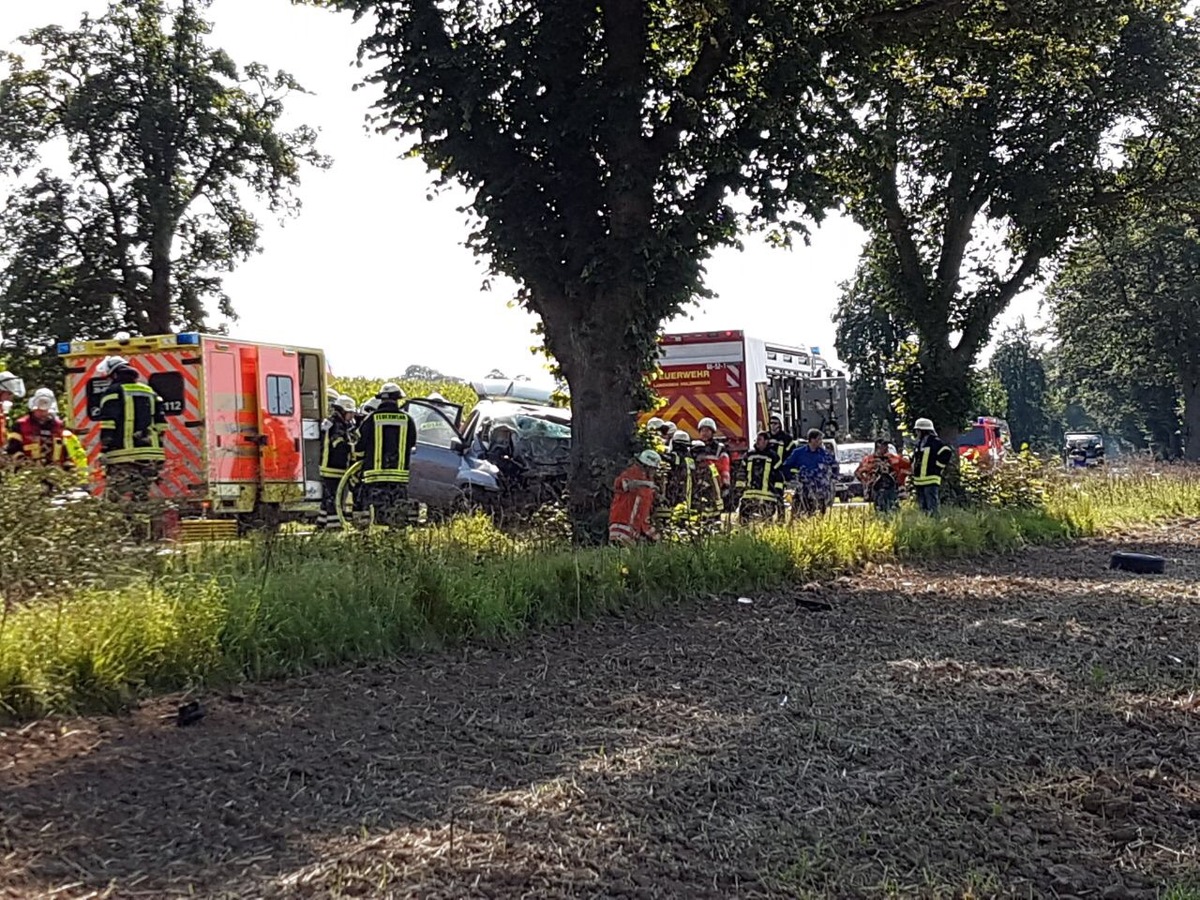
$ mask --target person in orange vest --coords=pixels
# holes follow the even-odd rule
[[[909,462],[902,456],[891,451],[889,439],[879,437],[875,442],[874,451],[862,459],[855,473],[856,477],[863,483],[866,498],[872,500],[877,511],[886,513],[895,510],[899,502],[899,489],[903,486],[911,470]]]
[[[654,507],[657,473],[663,459],[656,451],[647,449],[639,454],[635,463],[620,473],[614,483],[614,495],[610,509],[609,528],[609,539],[611,543],[622,546],[632,546],[640,540],[657,541],[658,535],[650,523]]]
[[[0,372],[0,448],[6,448],[9,442],[8,431],[8,416],[11,410],[13,399],[25,397],[25,386],[23,380],[8,370]]]
[[[30,400],[28,414],[17,420],[7,442],[7,451],[10,457],[24,463],[56,468],[68,471],[75,467],[65,445],[65,431],[63,421],[55,414],[56,402],[52,391],[47,388],[39,388]]]

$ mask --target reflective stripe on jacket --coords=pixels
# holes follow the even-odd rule
[[[639,536],[652,534],[650,520],[654,505],[655,482],[646,477],[641,465],[632,465],[617,476],[613,486],[614,495],[610,509],[609,528],[610,539],[625,543],[624,539],[635,540]]]
[[[771,447],[763,451],[753,451],[745,457],[745,469],[743,498],[758,500],[777,500],[782,496],[784,485],[781,468],[777,463]]]
[[[952,461],[954,449],[935,436],[922,438],[918,444],[912,460],[912,483],[917,486],[940,485],[945,471]]]
[[[348,422],[338,417],[332,417],[323,423],[322,450],[319,472],[322,477],[340,478],[350,466],[352,445],[351,447]]]
[[[407,484],[410,479],[410,456],[416,441],[416,432],[408,415],[400,410],[394,403],[385,404],[369,415],[362,425],[358,451],[363,460],[362,481],[367,484],[391,483],[396,484]]]
[[[149,385],[138,383],[115,384],[103,397],[100,404],[101,446],[109,462],[153,461],[161,462],[165,459],[162,438],[166,423],[162,400]]]
[[[16,421],[9,443],[9,452],[41,464],[71,468],[74,463],[66,452],[63,421],[54,416],[44,422],[37,421],[31,413]]]

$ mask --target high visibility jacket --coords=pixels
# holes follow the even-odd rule
[[[793,444],[793,437],[785,431],[781,431],[777,434],[770,435],[769,440],[769,450],[776,459],[776,465],[782,465],[788,454]]]
[[[728,486],[730,482],[731,463],[729,455],[717,441],[713,440],[707,443],[704,449],[698,452],[696,458],[698,463],[711,466],[717,475],[720,486]]]
[[[613,485],[614,496],[610,507],[609,534],[610,542],[632,545],[640,536],[653,536],[654,532],[650,523],[654,505],[655,483],[640,465],[634,464],[619,474]]]
[[[73,467],[73,461],[66,451],[64,423],[58,417],[52,417],[44,422],[38,422],[31,413],[17,420],[10,435],[7,448],[10,455],[22,457],[32,462],[69,469]]]
[[[696,464],[690,453],[690,447],[677,451],[673,450],[666,458],[668,467],[664,497],[664,505],[670,509],[682,505],[691,508]]]
[[[410,460],[417,436],[411,418],[393,402],[386,401],[361,424],[357,454],[363,461],[362,479],[365,484],[407,484],[410,479]]]
[[[782,468],[777,464],[771,448],[761,451],[753,451],[744,458],[745,468],[742,497],[746,499],[759,500],[777,500],[783,495],[784,483]]]
[[[873,453],[863,458],[855,472],[857,478],[867,484],[873,484],[880,488],[902,487],[912,469],[907,459],[897,454],[891,454],[881,457],[877,454]]]
[[[945,471],[953,459],[954,449],[933,435],[921,438],[918,443],[911,462],[912,468],[912,483],[917,486],[940,485]]]
[[[350,424],[344,419],[335,415],[322,423],[322,452],[319,471],[322,477],[340,478],[350,466],[353,449],[350,438]]]
[[[100,405],[101,446],[108,462],[117,463],[141,461],[160,462],[166,459],[162,439],[167,426],[162,399],[147,385],[135,382],[114,384],[108,393],[102,397]]]

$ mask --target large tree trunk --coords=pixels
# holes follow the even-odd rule
[[[633,434],[642,391],[643,351],[631,339],[622,311],[627,305],[613,298],[598,297],[589,301],[561,300],[545,307],[543,318],[547,346],[558,361],[570,390],[572,414],[572,460],[568,499],[576,541],[594,544],[605,539],[612,483],[617,473],[631,461]]]
[[[150,297],[147,312],[147,329],[150,334],[167,334],[171,332],[173,321],[171,298],[171,250],[173,242],[173,230],[165,223],[155,223],[150,246],[150,264],[151,274]]]
[[[1183,421],[1184,458],[1189,461],[1200,461],[1200,372],[1185,375],[1183,382],[1183,396],[1184,402]]]

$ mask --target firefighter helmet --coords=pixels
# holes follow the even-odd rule
[[[376,411],[380,404],[380,400],[377,398],[370,398],[363,403],[360,411],[364,414],[368,415]]]
[[[118,369],[129,365],[128,360],[119,356],[108,356],[100,364],[98,368],[98,374],[102,377],[111,377]]]
[[[717,429],[715,421],[710,417],[705,417],[700,420],[697,425],[698,431],[708,427],[715,433]]]
[[[655,431],[659,430],[665,421],[658,417],[652,417],[647,421],[645,426],[648,430]]]
[[[53,391],[48,388],[39,388],[35,392],[30,400],[28,405],[31,410],[40,409],[55,413],[57,404]]]
[[[0,372],[0,392],[7,392],[18,398],[24,397],[26,390],[24,380],[7,370],[5,371]]]
[[[654,450],[647,449],[641,452],[638,457],[638,461],[644,466],[648,468],[658,468],[662,462],[661,456]]]
[[[924,431],[935,432],[936,430],[931,419],[925,417],[921,417],[916,420],[914,424],[914,431]]]
[[[332,406],[336,409],[340,409],[344,412],[353,413],[357,411],[357,404],[355,400],[348,395],[340,395],[332,402]]]
[[[672,440],[672,444],[690,444],[691,438],[687,432],[682,430],[676,430],[673,435]]]
[[[405,398],[405,394],[400,386],[391,382],[382,385],[376,397],[381,400],[388,400],[397,401]]]

